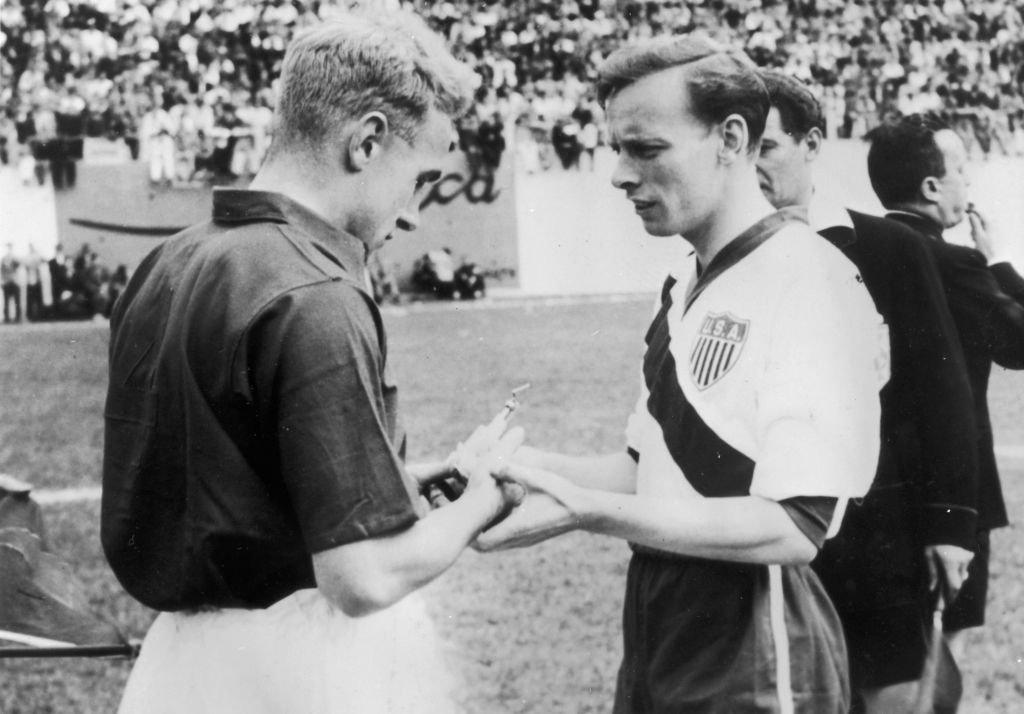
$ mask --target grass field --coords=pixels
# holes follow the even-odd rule
[[[532,381],[519,419],[532,443],[578,452],[620,447],[625,416],[635,399],[649,300],[572,304],[449,308],[434,306],[387,313],[391,356],[400,386],[411,459],[441,455],[476,424],[489,418],[515,384]],[[542,714],[609,711],[619,653],[619,612],[628,551],[621,542],[575,534],[523,551],[483,556],[470,552],[425,593],[454,661],[465,676],[464,709],[472,714],[523,712]],[[106,342],[106,325],[87,324],[2,329],[0,338],[0,469],[46,489],[99,485]],[[995,534],[988,626],[971,644],[963,712],[1018,712],[1024,699],[1024,542],[1012,527]],[[0,660],[0,714],[113,712],[129,668],[125,661]],[[128,635],[140,638],[153,615],[123,594],[104,563],[98,544],[98,503],[48,505],[45,510],[55,547],[85,580],[95,610],[119,621]],[[1024,374],[995,371],[990,394],[999,444],[1024,446]],[[1024,457],[1003,459],[1004,481],[1011,518],[1024,515]]]

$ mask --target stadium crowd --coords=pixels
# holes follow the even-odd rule
[[[986,157],[995,147],[1004,154],[1024,154],[1024,8],[1011,0],[705,0],[646,2],[595,0],[456,0],[448,2],[377,0],[416,7],[447,38],[456,55],[474,65],[480,78],[475,109],[462,123],[462,148],[482,170],[494,170],[513,136],[523,168],[532,172],[556,163],[575,168],[602,142],[602,113],[589,88],[598,61],[622,41],[667,32],[702,31],[722,41],[744,47],[759,65],[776,67],[807,82],[825,105],[829,135],[858,138],[891,114],[931,110],[945,111],[969,147]],[[19,164],[25,181],[44,181],[47,165],[57,188],[74,184],[74,159],[80,156],[83,136],[122,139],[136,158],[142,144],[154,183],[251,176],[269,143],[273,89],[288,38],[301,27],[336,14],[350,3],[298,0],[10,0],[0,10],[3,81],[0,159]]]

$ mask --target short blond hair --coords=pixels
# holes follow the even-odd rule
[[[413,141],[429,109],[435,108],[455,119],[465,112],[471,103],[472,70],[452,56],[441,38],[430,30],[421,18],[406,10],[384,14],[377,12],[351,13],[317,25],[296,35],[285,53],[276,108],[274,144],[270,151],[299,148],[315,152],[347,122],[378,110],[387,117],[391,131],[409,142]]]

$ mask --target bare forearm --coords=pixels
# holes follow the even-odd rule
[[[431,511],[409,528],[398,533],[341,547],[313,556],[318,585],[322,591],[346,613],[354,616],[363,615],[388,607],[433,580],[450,567],[461,553],[498,514],[498,505],[493,497],[472,489],[450,505]]]
[[[690,556],[719,560],[760,563],[786,563],[809,562],[818,551],[777,502],[758,497],[716,498],[696,500],[670,500],[583,490],[578,513],[582,529],[621,538],[650,547]]]
[[[579,486],[598,490],[624,494],[636,492],[636,463],[624,452],[595,456],[575,456],[540,450],[524,446],[516,455],[517,460],[522,454],[527,465],[557,473]]]

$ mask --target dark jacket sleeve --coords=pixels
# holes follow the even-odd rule
[[[887,308],[890,333],[892,376],[890,408],[896,413],[883,420],[898,434],[882,434],[884,440],[896,440],[896,457],[909,472],[917,474],[915,489],[918,498],[923,542],[927,544],[952,544],[972,550],[976,541],[977,509],[977,482],[976,429],[972,397],[963,353],[953,319],[947,303],[937,261],[922,237],[902,225],[888,220],[854,215],[858,237],[870,230],[883,239],[888,273],[893,285]]]
[[[952,260],[946,273],[947,295],[956,296],[956,302],[951,304],[951,309],[959,314],[958,323],[962,325],[960,336],[965,351],[977,351],[989,354],[995,363],[1010,369],[1024,369],[1024,281],[1009,263],[1004,262],[988,267],[984,257],[978,250],[956,246],[950,253]]]
[[[946,301],[938,267],[933,254],[916,235],[906,239],[909,261],[917,266],[913,288],[917,294],[921,310],[918,316],[921,333],[910,342],[916,364],[916,389],[919,407],[915,411],[922,456],[921,495],[923,541],[929,544],[953,544],[973,551],[976,543],[977,511],[977,483],[976,428],[971,390],[957,330]]]

